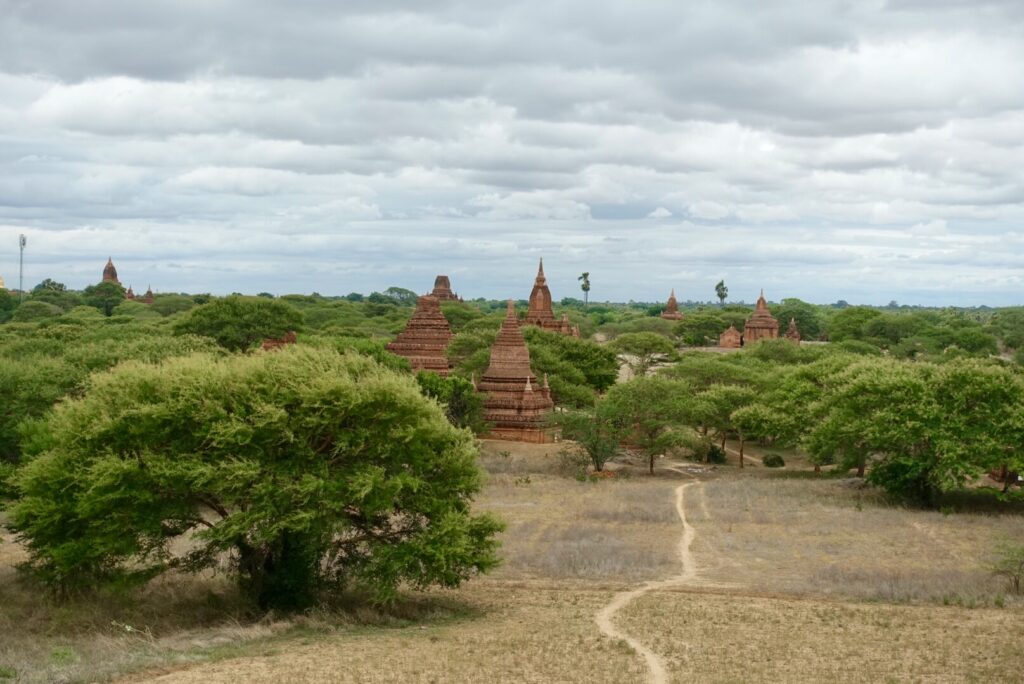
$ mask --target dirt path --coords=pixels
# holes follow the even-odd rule
[[[697,575],[697,569],[690,547],[697,533],[686,518],[684,503],[684,494],[686,489],[693,486],[697,482],[688,482],[675,488],[675,502],[676,510],[683,527],[683,532],[678,545],[678,549],[682,570],[680,574],[664,580],[648,582],[638,588],[617,594],[610,602],[595,615],[594,619],[602,633],[612,639],[620,639],[624,641],[645,660],[649,673],[649,681],[653,684],[667,684],[668,678],[663,661],[658,654],[628,634],[618,629],[614,623],[615,614],[634,600],[651,591],[676,587],[692,581]],[[671,471],[688,474],[684,471],[669,467]]]

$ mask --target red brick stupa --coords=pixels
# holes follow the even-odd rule
[[[434,287],[430,295],[441,301],[461,301],[459,297],[452,291],[449,277],[446,275],[438,275],[435,279]]]
[[[678,305],[674,291],[674,287],[672,290],[665,309],[661,314],[661,319],[672,320],[682,320],[683,316],[678,309]]]
[[[557,320],[553,314],[551,293],[547,285],[543,267],[543,259],[540,259],[539,267],[535,282],[529,298],[529,304],[525,324],[539,327],[543,329],[567,335],[573,335],[573,328],[566,313],[561,320]]]
[[[746,345],[765,339],[778,339],[779,325],[777,320],[770,313],[762,290],[756,304],[755,310],[748,318],[745,323],[742,342]]]
[[[543,427],[547,416],[554,406],[546,379],[543,386],[539,386],[536,377],[531,369],[529,352],[524,340],[513,301],[509,299],[506,316],[491,351],[489,366],[476,387],[484,396],[485,421],[491,424],[490,436],[497,439],[541,443],[549,441]]]
[[[112,282],[119,285],[121,284],[118,278],[117,271],[110,257],[108,257],[108,261],[103,270],[102,282]]]
[[[799,344],[801,340],[801,336],[795,320],[795,318],[791,318],[785,336],[786,339],[797,344]]]
[[[730,327],[719,336],[719,347],[734,349],[739,349],[742,345],[742,335],[732,324]]]
[[[438,298],[431,295],[425,295],[418,298],[416,308],[405,328],[387,347],[390,352],[408,359],[413,369],[433,371],[442,376],[447,376],[450,367],[445,353],[452,336],[448,322],[441,311]]]

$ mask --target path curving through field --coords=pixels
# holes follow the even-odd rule
[[[634,589],[616,594],[611,601],[596,614],[594,619],[601,632],[610,638],[623,640],[639,655],[644,659],[649,672],[649,681],[653,684],[667,684],[668,678],[664,664],[658,654],[625,632],[621,631],[614,623],[615,614],[637,598],[649,592],[681,585],[691,581],[697,577],[697,569],[690,547],[697,533],[686,518],[684,503],[685,490],[697,482],[687,482],[675,488],[675,507],[683,527],[683,532],[678,545],[678,551],[682,568],[682,573],[667,579],[648,582]],[[688,474],[683,471],[669,467],[673,471]]]

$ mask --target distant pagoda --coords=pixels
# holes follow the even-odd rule
[[[742,345],[742,335],[732,324],[730,327],[719,336],[719,347],[733,349],[739,349]]]
[[[449,277],[446,275],[438,275],[435,279],[434,287],[430,295],[441,301],[461,301],[459,297],[452,291]]]
[[[108,257],[108,261],[103,270],[102,282],[112,282],[119,285],[121,284],[118,278],[117,271],[112,261],[112,258]]]
[[[762,290],[756,304],[755,310],[745,322],[743,336],[743,344],[747,345],[765,339],[777,339],[779,332],[779,323],[770,313]]]
[[[561,320],[557,320],[553,314],[552,297],[546,281],[543,266],[543,261],[541,257],[535,282],[529,298],[528,311],[524,322],[528,325],[533,325],[543,329],[567,335],[574,335],[574,329],[565,313]]]
[[[415,310],[405,328],[387,347],[390,352],[408,359],[414,371],[423,370],[436,372],[443,377],[448,375],[449,367],[446,351],[452,335],[448,322],[441,311],[438,298],[431,295],[425,295],[418,298]]]
[[[795,318],[791,318],[785,335],[786,339],[795,343],[799,344],[801,340],[801,335],[796,323]]]
[[[661,314],[661,318],[668,320],[682,320],[683,314],[679,312],[676,297],[673,288],[668,299],[665,310]]]
[[[548,436],[544,429],[546,418],[554,406],[546,377],[543,386],[538,386],[537,379],[531,369],[529,352],[524,339],[513,301],[509,299],[506,315],[491,351],[489,366],[477,385],[477,389],[484,395],[485,421],[491,425],[490,436],[499,439],[539,443],[548,442]]]

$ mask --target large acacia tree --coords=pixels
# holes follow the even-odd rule
[[[472,516],[469,503],[481,484],[471,432],[451,426],[438,404],[422,396],[414,379],[356,354],[300,347],[269,354],[215,358],[201,354],[148,365],[132,362],[93,377],[85,397],[58,405],[30,436],[27,462],[15,477],[18,499],[9,509],[10,524],[30,552],[29,569],[58,591],[87,588],[110,582],[143,582],[170,569],[201,570],[229,560],[243,588],[262,608],[294,609],[310,604],[321,588],[353,582],[371,587],[380,601],[392,598],[400,584],[453,586],[474,573],[495,566],[498,522],[488,515]]]

